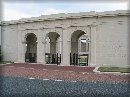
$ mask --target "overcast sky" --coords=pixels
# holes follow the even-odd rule
[[[100,12],[105,11],[124,10],[127,10],[128,8],[128,3],[127,1],[121,2],[60,2],[56,1],[52,2],[46,2],[48,1],[44,2],[15,2],[17,1],[7,2],[8,1],[4,2],[3,0],[2,4],[3,16],[2,14],[3,18],[1,18],[5,21],[12,20],[17,20],[21,18],[25,18],[34,17],[42,15],[56,14],[61,13],[74,13],[83,12],[96,11]]]

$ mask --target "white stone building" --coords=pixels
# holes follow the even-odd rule
[[[23,18],[19,20],[7,21],[2,21],[0,25],[0,42],[2,51],[3,59],[4,60],[12,61],[17,62],[33,62],[47,64],[48,59],[50,65],[51,61],[56,61],[51,63],[55,64],[58,61],[60,65],[79,65],[79,57],[83,57],[82,55],[86,56],[87,61],[86,64],[88,66],[96,66],[106,64],[112,66],[129,66],[129,45],[129,36],[130,30],[129,32],[130,22],[130,11],[128,10],[123,10],[121,11],[117,11],[95,12],[94,11],[90,12],[72,13],[66,14],[62,13],[60,14],[44,15],[37,17],[27,18]],[[49,59],[45,56],[50,56]],[[59,58],[56,57],[57,53]],[[54,53],[54,56],[50,55]]]

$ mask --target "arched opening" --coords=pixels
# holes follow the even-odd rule
[[[25,62],[34,63],[36,63],[37,57],[36,58],[37,54],[37,38],[35,34],[31,33],[30,33],[26,35],[26,49],[25,58]]]
[[[71,46],[70,61],[70,65],[78,65],[83,66],[81,65],[86,66],[88,65],[89,53],[89,37],[84,31],[78,30],[74,32],[73,33],[71,37]]]
[[[60,64],[61,62],[61,55],[60,51],[61,53],[61,48],[60,35],[58,33],[54,32],[50,32],[47,34],[46,41],[46,54],[45,52],[46,60],[46,64]]]

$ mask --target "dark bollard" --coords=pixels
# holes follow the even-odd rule
[[[54,64],[56,64],[56,54],[54,54]]]
[[[32,53],[29,53],[29,62],[32,62]]]
[[[49,53],[48,56],[48,62],[50,65],[50,58],[51,58]]]
[[[78,54],[76,54],[76,65],[78,65]]]
[[[72,61],[71,52],[70,55],[70,65],[72,65]]]
[[[79,60],[78,64],[80,67],[80,55],[78,59]]]
[[[51,58],[51,64],[55,63],[54,62],[54,55],[52,53]]]
[[[57,52],[56,60],[57,66],[59,64],[58,61],[58,54]]]
[[[71,64],[71,52],[70,54],[70,66]]]
[[[53,54],[54,58],[53,56],[53,64],[55,64],[55,54]]]
[[[60,55],[60,64],[61,62],[61,53]]]
[[[53,65],[54,63],[54,53],[53,55]]]
[[[73,65],[75,65],[75,52],[73,55]]]
[[[36,53],[34,53],[34,61],[36,64]]]
[[[54,54],[54,64],[56,64],[56,54]]]
[[[87,64],[86,64],[88,67],[88,57],[89,57],[87,53]]]

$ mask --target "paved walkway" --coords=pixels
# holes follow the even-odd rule
[[[44,69],[51,70],[56,70],[67,71],[80,72],[86,72],[93,73],[93,69],[94,71],[95,67],[89,67],[88,69],[88,66],[63,66],[55,64],[49,64],[45,65],[41,64],[29,63],[16,63],[12,64],[8,64],[7,66],[13,66],[17,67],[30,68],[38,69],[42,69],[46,70]],[[2,65],[5,66],[7,65]]]
[[[12,64],[4,65],[0,66],[0,75],[8,76],[25,77],[33,79],[33,78],[38,79],[44,79],[49,80],[47,79],[56,80],[68,80],[77,81],[81,81],[98,82],[96,81],[105,82],[130,82],[130,75],[114,74],[104,74],[94,73],[93,71],[95,67],[85,67],[69,66],[63,66],[49,65],[35,64],[19,63],[14,63],[16,64]]]

